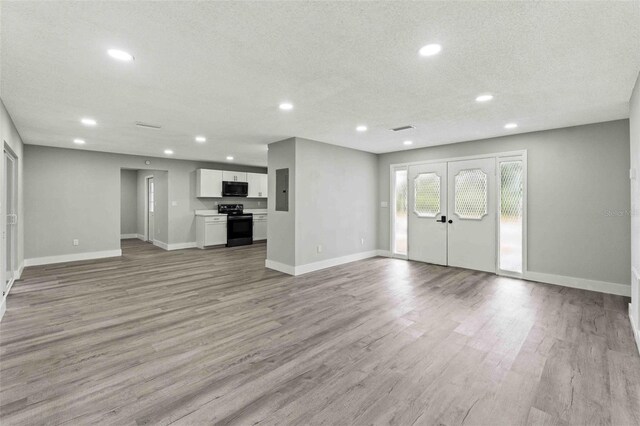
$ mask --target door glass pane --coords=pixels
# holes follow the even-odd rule
[[[414,180],[414,210],[417,215],[423,217],[435,217],[440,211],[440,191],[441,181],[439,176],[435,173],[419,173]]]
[[[458,217],[462,219],[474,219],[478,220],[487,214],[487,175],[480,169],[466,169],[459,172],[455,177],[455,212]]]
[[[149,193],[148,197],[149,205],[149,212],[152,213],[154,212],[154,206],[155,202],[154,197],[154,182],[151,180],[149,180]]]
[[[394,253],[405,255],[407,254],[407,169],[403,170],[395,170],[395,182],[394,217],[394,236],[393,249]]]
[[[510,161],[500,163],[501,192],[500,197],[500,270],[522,273],[523,246],[523,172],[522,161]]]

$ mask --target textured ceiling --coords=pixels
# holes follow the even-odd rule
[[[266,165],[266,143],[297,136],[378,153],[406,149],[401,142],[409,138],[418,147],[623,118],[628,116],[628,101],[640,64],[640,2],[441,2],[1,2],[2,61],[0,94],[26,143],[76,148],[71,139],[79,137],[88,141],[81,149],[159,156],[170,147],[178,158],[220,161],[233,154],[239,164]],[[106,49],[116,47],[133,53],[134,63],[117,62],[106,56]],[[419,57],[419,48],[434,41],[444,46],[439,56]],[[84,128],[78,120],[85,115],[99,120],[96,128]],[[162,125],[162,130],[139,129],[134,124],[137,120]],[[474,97],[488,91],[496,96],[492,102],[477,104]],[[296,105],[291,112],[280,111],[277,104],[286,100]],[[408,124],[417,128],[397,134],[387,129]],[[520,125],[516,131],[506,131],[503,124],[514,121]],[[362,134],[354,131],[357,124],[366,124],[370,130]],[[194,135],[206,135],[206,144],[194,143]]]

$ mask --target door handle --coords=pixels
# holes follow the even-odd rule
[[[449,225],[450,224],[454,222],[451,220],[448,221]]]
[[[440,220],[436,220],[436,222],[442,223],[446,223],[446,216],[442,215],[444,216],[441,216]]]

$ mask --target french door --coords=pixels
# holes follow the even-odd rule
[[[443,265],[447,265],[490,272],[496,272],[496,191],[495,174],[496,162],[495,158],[481,158],[466,160],[410,165],[408,171],[408,259]]]

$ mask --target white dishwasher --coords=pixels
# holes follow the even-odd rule
[[[266,240],[267,238],[267,214],[257,214],[253,213],[253,241]]]

